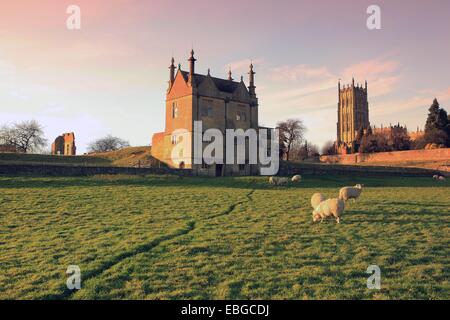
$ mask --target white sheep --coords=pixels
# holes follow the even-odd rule
[[[325,218],[334,217],[337,223],[340,223],[340,215],[344,212],[345,204],[343,200],[336,198],[332,198],[321,202],[312,212],[313,222],[321,221],[322,223]]]
[[[311,205],[314,210],[320,203],[326,199],[324,195],[320,193],[314,193],[311,198]]]
[[[339,194],[339,199],[346,201],[350,199],[352,199],[356,200],[360,195],[362,191],[363,185],[359,184],[358,184],[353,187],[344,187],[340,189]]]
[[[289,181],[288,178],[283,177],[271,176],[269,179],[269,183],[277,186],[280,185],[284,185],[288,184]]]
[[[439,179],[439,175],[433,175],[433,177],[431,178],[438,180]]]
[[[294,175],[291,179],[292,182],[300,182],[302,178],[301,175]]]
[[[445,181],[447,179],[443,176],[440,176],[437,178],[441,181]]]

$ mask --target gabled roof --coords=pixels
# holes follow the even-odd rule
[[[233,93],[240,86],[240,82],[213,77],[209,76],[214,83],[218,90],[227,93]],[[194,81],[196,86],[199,86],[208,76],[198,74],[194,74]],[[181,71],[182,74],[186,82],[187,80],[188,82],[189,72],[185,71]]]

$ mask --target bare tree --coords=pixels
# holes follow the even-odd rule
[[[289,120],[278,122],[276,127],[279,129],[280,143],[280,151],[282,149],[287,161],[289,161],[291,151],[294,145],[300,145],[303,140],[306,129],[301,119],[287,119]]]
[[[12,146],[18,151],[21,152],[26,153],[40,150],[47,145],[47,140],[44,136],[44,132],[42,127],[36,120],[32,120],[13,124],[12,126],[4,125],[0,130],[0,144]]]
[[[292,149],[293,154],[291,157],[292,160],[299,160],[303,161],[309,159],[315,158],[315,157],[319,156],[319,153],[317,145],[312,144],[305,140],[303,144]]]
[[[91,152],[104,152],[115,151],[130,146],[129,142],[126,141],[120,138],[111,136],[111,135],[106,136],[106,137],[98,139],[90,143],[88,147],[88,151]]]

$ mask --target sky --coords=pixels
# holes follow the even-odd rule
[[[300,1],[232,0],[228,1],[204,0],[178,1],[132,0],[5,0],[0,2],[0,125],[33,119],[41,123],[50,142],[64,132],[75,132],[78,153],[85,153],[89,142],[108,134],[120,137],[137,146],[150,144],[152,134],[164,130],[165,95],[169,73],[168,67],[172,56],[187,71],[189,52],[194,47],[197,73],[206,74],[209,67],[213,76],[225,78],[230,67],[236,80],[242,75],[248,84],[248,64],[253,60],[261,126],[271,126],[288,118],[300,118],[307,127],[306,139],[320,147],[327,141],[336,139],[337,93],[338,78],[344,83],[368,81],[370,123],[377,126],[400,123],[412,130],[423,128],[428,109],[435,97],[450,112],[450,0],[417,1],[411,0],[382,1],[378,0]],[[381,30],[368,30],[366,23],[368,17],[367,8],[375,3],[381,10]],[[69,30],[66,26],[69,5],[78,5],[81,11],[81,30]]]

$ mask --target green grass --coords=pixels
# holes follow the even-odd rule
[[[449,183],[436,181],[429,178],[383,178],[305,177],[300,184],[283,187],[270,187],[262,177],[222,178],[179,178],[171,176],[96,176],[83,178],[0,177],[0,299],[337,299],[450,299],[450,293],[450,208]],[[331,197],[337,195],[340,186],[364,182],[366,186],[358,202],[349,202],[339,225],[331,220],[316,224],[312,223],[309,200],[313,192],[322,192]],[[66,289],[66,267],[73,264],[80,266],[82,274],[82,289],[74,293]],[[366,268],[373,263],[381,267],[381,290],[368,290]]]

